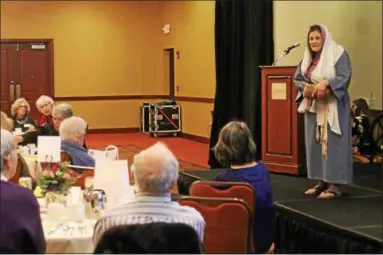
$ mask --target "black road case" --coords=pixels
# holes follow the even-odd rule
[[[141,105],[140,112],[140,126],[141,132],[147,133],[149,132],[150,118],[150,104],[148,103],[144,103],[142,107]]]
[[[156,137],[160,135],[170,135],[177,136],[181,131],[181,110],[179,105],[175,104],[156,104],[148,106],[150,107],[149,135]]]

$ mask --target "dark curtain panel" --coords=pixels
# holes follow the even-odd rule
[[[257,159],[260,159],[261,151],[261,79],[259,66],[272,64],[274,57],[273,28],[273,4],[272,0],[216,0],[215,13],[215,44],[216,66],[216,89],[213,122],[210,139],[210,149],[216,144],[219,132],[223,126],[232,120],[238,120],[245,121],[249,126],[253,133],[257,146]],[[208,161],[211,168],[218,168],[222,166],[216,160],[211,150]]]

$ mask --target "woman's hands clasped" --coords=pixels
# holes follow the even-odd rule
[[[314,91],[313,92],[313,98],[323,98],[325,96],[325,92],[327,88],[329,85],[328,81],[326,80],[322,80],[322,81],[318,83],[315,87]]]

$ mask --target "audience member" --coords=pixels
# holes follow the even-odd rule
[[[16,141],[21,145],[26,145],[30,143],[35,143],[35,138],[32,136],[27,135],[27,134],[36,130],[36,125],[31,117],[28,116],[31,110],[29,103],[23,98],[19,98],[12,104],[11,111],[13,123],[13,131],[15,131],[16,137]]]
[[[13,127],[13,120],[9,118],[8,118],[7,114],[2,111],[1,112],[1,129],[4,129],[8,131],[12,131]]]
[[[155,222],[178,223],[184,223],[194,228],[202,241],[205,227],[205,221],[199,212],[193,208],[179,205],[179,203],[171,201],[171,188],[175,185],[178,178],[179,163],[171,151],[162,143],[158,143],[136,155],[131,167],[138,190],[135,200],[105,212],[105,214],[96,224],[93,238],[95,243],[99,241],[101,237],[109,228],[120,225],[142,224]]]
[[[275,224],[275,210],[272,195],[272,191],[266,166],[260,162],[255,161],[256,146],[251,133],[247,125],[243,122],[233,121],[224,126],[219,135],[218,141],[213,150],[214,150],[217,160],[223,165],[230,168],[222,172],[214,178],[217,181],[240,182],[246,182],[252,185],[255,190],[256,195],[255,200],[254,233],[254,244],[256,253],[274,252]]]
[[[0,253],[45,253],[46,245],[40,215],[40,210],[39,205],[35,197],[31,191],[8,181],[15,174],[17,165],[17,157],[15,140],[13,135],[8,131],[1,129],[1,146],[0,169],[1,173],[0,190]]]
[[[36,102],[36,106],[39,111],[42,115],[40,118],[39,122],[39,126],[43,126],[47,124],[53,124],[53,122],[52,111],[54,106],[54,102],[52,98],[48,96],[44,95],[43,95],[39,97]]]
[[[73,166],[74,165],[88,167],[94,167],[95,163],[94,159],[89,155],[83,146],[84,144],[86,132],[87,123],[83,119],[79,117],[72,116],[64,120],[61,124],[59,130],[60,136],[62,141],[61,144],[61,150],[65,151],[71,157]]]
[[[379,151],[373,140],[373,136],[370,123],[371,123],[372,119],[370,119],[370,111],[366,100],[362,98],[358,98],[352,101],[352,132],[354,153],[358,154],[367,155],[374,155]]]

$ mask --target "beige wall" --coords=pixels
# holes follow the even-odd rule
[[[1,1],[1,38],[15,38],[19,39],[42,38],[54,39],[54,67],[55,97],[64,97],[123,95],[148,95],[163,94],[162,85],[159,79],[161,54],[160,47],[157,43],[161,34],[161,28],[159,10],[159,2],[84,1]],[[143,100],[118,100],[116,101],[84,101],[70,102],[74,107],[75,113],[87,119],[91,128],[108,128],[139,127],[139,107]],[[122,111],[124,111],[124,116],[120,117]]]
[[[362,96],[369,99],[371,91],[376,99],[375,107],[382,110],[382,1],[274,1],[274,8],[275,20],[274,27],[275,49],[276,56],[291,44],[297,41],[302,45],[280,61],[279,65],[291,65],[296,64],[301,60],[306,40],[305,39],[308,27],[312,24],[322,24],[326,25],[332,34],[335,41],[343,46],[348,52],[351,58],[353,70],[353,75],[350,89],[351,97],[354,98]]]
[[[171,47],[180,52],[180,59],[175,59],[175,82],[179,89],[175,96],[214,98],[215,86],[214,11],[215,1],[192,1],[90,2],[78,2],[38,1],[34,2],[1,2],[1,38],[53,38],[55,50],[55,96],[135,95],[160,95],[168,93],[168,86],[164,84],[163,67],[164,69],[163,49]],[[304,44],[308,26],[314,23],[323,23],[330,29],[336,41],[344,46],[351,56],[354,71],[351,89],[352,97],[362,96],[369,97],[369,93],[373,92],[377,107],[382,107],[382,3],[363,1],[329,1],[323,2],[275,1],[275,51],[277,55],[293,42],[298,41]],[[143,100],[118,100],[116,101],[86,101],[70,102],[75,107],[76,113],[89,120],[91,128],[139,127],[139,107]],[[180,101],[183,111],[183,128],[184,132],[207,137],[210,120],[210,112],[213,108],[213,103],[190,102]],[[297,64],[301,58],[304,47],[301,46],[281,61],[280,65]],[[167,23],[172,25],[171,35],[164,35],[161,30],[162,26]],[[124,113],[124,118],[119,118],[122,109]]]
[[[171,24],[172,30],[171,34],[161,36],[161,44],[163,48],[173,48],[180,53],[180,58],[175,60],[175,83],[180,90],[174,94],[183,97],[191,97],[214,98],[215,92],[215,53],[214,36],[215,2],[211,1],[166,1],[161,6],[161,24]],[[211,120],[210,112],[214,107],[213,103],[191,102],[184,102],[180,101],[183,115],[182,119],[183,123],[183,132],[205,137],[208,137],[208,130]]]

